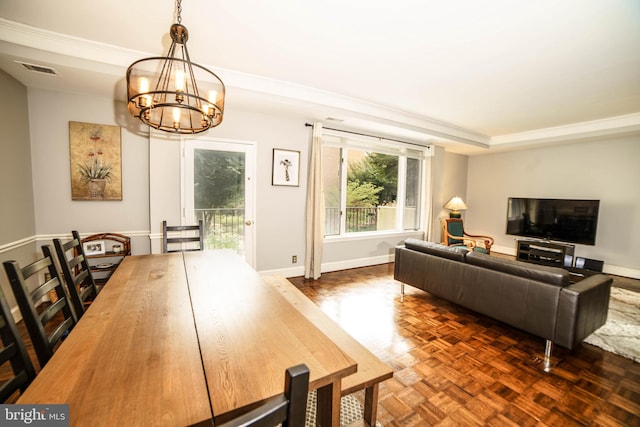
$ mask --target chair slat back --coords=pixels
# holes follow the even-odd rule
[[[74,311],[71,306],[70,299],[66,288],[61,280],[54,262],[51,246],[42,246],[44,257],[22,268],[16,261],[5,261],[3,264],[35,351],[41,368],[46,364],[65,335],[75,326],[77,319]],[[43,296],[55,293],[55,301],[49,305],[39,304]],[[36,280],[37,286],[31,292],[27,285],[27,280]]]
[[[203,221],[200,219],[197,225],[185,225],[169,226],[166,221],[162,221],[163,235],[163,253],[193,251],[199,251],[204,250],[204,234]]]
[[[5,366],[10,365],[13,375],[2,382],[0,380],[0,402],[4,403],[19,390],[23,392],[36,376],[35,370],[26,350],[23,340],[13,318],[5,296],[0,288],[0,338],[2,342],[2,347],[0,351],[0,369],[6,372]]]
[[[73,239],[64,243],[59,239],[54,239],[53,241],[58,259],[74,310],[79,320],[85,312],[85,305],[88,301],[92,301],[96,298],[98,291],[85,255],[80,237],[78,232],[74,230],[72,233]]]

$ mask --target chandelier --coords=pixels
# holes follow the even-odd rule
[[[225,87],[218,75],[195,63],[191,62],[187,48],[188,32],[186,27],[181,24],[181,0],[177,0],[177,22],[170,27],[171,44],[165,57],[152,57],[139,60],[130,65],[127,71],[127,88],[128,110],[132,115],[153,128],[168,132],[184,134],[200,133],[220,124],[223,118],[225,91]]]

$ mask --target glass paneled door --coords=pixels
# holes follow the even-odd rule
[[[185,223],[195,223],[199,220],[203,220],[204,226],[205,249],[231,249],[244,256],[247,264],[254,265],[254,189],[255,145],[251,142],[199,138],[184,140],[184,200],[183,200]]]

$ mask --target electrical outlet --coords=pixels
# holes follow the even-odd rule
[[[297,263],[297,257],[298,256],[294,255],[292,257],[292,262],[293,264]]]

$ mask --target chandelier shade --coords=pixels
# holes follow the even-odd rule
[[[191,62],[187,48],[188,33],[187,28],[178,23],[171,26],[170,33],[172,42],[166,57],[152,57],[139,60],[130,65],[126,73],[128,108],[129,112],[144,123],[161,131],[183,134],[193,134],[202,132],[218,125],[222,122],[224,112],[225,86],[216,74],[197,64]]]

